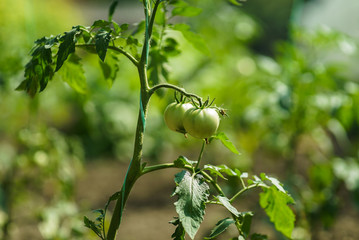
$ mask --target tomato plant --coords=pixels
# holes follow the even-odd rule
[[[251,176],[247,173],[223,164],[216,166],[204,162],[203,155],[206,146],[217,139],[234,154],[240,154],[223,131],[216,134],[220,119],[216,109],[223,115],[224,109],[213,106],[196,94],[188,92],[183,88],[173,84],[160,81],[169,73],[165,66],[169,57],[178,54],[176,41],[166,31],[176,31],[181,34],[193,44],[195,48],[205,53],[209,51],[205,46],[205,41],[197,34],[191,31],[188,25],[182,23],[168,24],[169,19],[176,16],[186,17],[198,15],[201,10],[182,0],[142,0],[145,15],[143,23],[131,27],[127,24],[119,24],[112,20],[118,1],[114,0],[110,7],[108,20],[98,20],[88,27],[79,25],[62,34],[38,39],[31,52],[31,58],[25,67],[25,78],[16,89],[25,91],[32,97],[45,90],[54,76],[58,74],[75,90],[81,93],[85,93],[85,83],[79,50],[97,54],[100,60],[101,69],[111,85],[119,68],[118,56],[124,56],[137,70],[140,84],[138,115],[133,154],[126,173],[121,189],[110,197],[104,208],[96,211],[99,215],[94,222],[85,216],[84,224],[94,232],[100,239],[113,240],[121,223],[126,203],[133,187],[139,178],[148,173],[169,168],[176,168],[180,170],[175,176],[176,189],[173,194],[177,199],[175,206],[178,216],[171,222],[176,228],[172,237],[176,239],[185,239],[186,234],[193,240],[204,218],[206,206],[210,204],[220,205],[228,211],[228,217],[219,220],[207,239],[214,239],[222,233],[232,224],[239,231],[235,238],[240,239],[252,238],[250,228],[253,215],[251,211],[240,212],[232,204],[247,191],[257,188],[261,190],[259,203],[274,224],[275,228],[290,239],[296,217],[288,205],[294,203],[293,199],[278,180],[265,174]],[[192,160],[182,155],[169,163],[153,164],[142,159],[147,116],[150,100],[160,89],[170,89],[184,97],[198,107],[187,109],[188,103],[172,103],[165,112],[165,120],[170,129],[184,133],[185,131],[197,138],[204,139],[197,159]],[[235,178],[241,187],[233,194],[227,193],[221,185],[228,177]],[[109,205],[116,201],[109,225],[106,216]],[[253,238],[267,239],[264,235],[252,234]],[[239,1],[231,0],[231,4],[236,5]]]

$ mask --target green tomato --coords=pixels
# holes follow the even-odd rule
[[[196,108],[192,108],[188,110],[187,111],[183,119],[183,123],[184,127],[188,133],[192,136],[196,138],[203,139],[211,137],[217,130],[220,120],[219,116],[215,109],[211,108],[198,109]]]
[[[183,125],[183,118],[187,110],[193,107],[193,105],[189,103],[178,103],[174,102],[174,103],[169,104],[165,110],[164,115],[164,119],[166,124],[171,130],[179,132],[184,134],[187,132],[186,131]]]

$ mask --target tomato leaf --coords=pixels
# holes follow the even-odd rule
[[[46,87],[49,81],[53,78],[54,72],[53,67],[52,52],[51,48],[58,42],[60,36],[50,37],[51,38],[44,37],[35,41],[35,45],[32,50],[31,56],[32,56],[31,60],[26,64],[25,69],[25,75],[24,73],[25,80],[22,81],[16,89],[17,90],[25,90],[31,97],[35,96],[37,92],[43,91]]]
[[[179,220],[188,235],[193,239],[197,232],[203,219],[205,211],[205,203],[208,199],[209,193],[209,187],[200,174],[193,176],[187,171],[182,171],[175,175],[175,181],[177,186],[173,195],[177,195],[179,199],[175,203],[176,211],[179,216]]]
[[[106,212],[109,205],[112,201],[118,200],[122,195],[122,192],[120,191],[115,192],[113,195],[110,196],[106,204],[104,209],[105,209]]]
[[[187,2],[183,1],[178,1],[172,11],[172,16],[178,16],[191,17],[199,15],[202,11],[202,9],[196,7],[190,6]]]
[[[119,70],[119,60],[117,56],[113,54],[109,54],[111,55],[106,58],[106,61],[99,61],[102,72],[107,84],[108,84],[108,87],[111,88],[117,76],[117,74]]]
[[[242,226],[241,228],[242,234],[244,237],[244,239],[247,239],[248,235],[249,236],[251,224],[252,223],[253,213],[251,212],[244,212],[246,213],[242,213]]]
[[[108,17],[109,21],[111,21],[114,13],[119,1],[118,0],[114,0],[110,6],[109,11]]]
[[[274,185],[269,188],[263,188],[263,192],[260,195],[260,205],[265,211],[269,217],[270,221],[274,223],[276,229],[285,235],[286,237],[291,238],[291,235],[294,228],[295,216],[291,209],[289,208],[288,204],[292,204],[294,202],[290,195],[281,191]]]
[[[100,31],[96,34],[95,39],[95,44],[97,53],[101,60],[104,61],[106,56],[108,46],[111,39],[111,35],[109,32],[105,31]]]
[[[172,26],[173,30],[175,30],[181,32],[184,38],[190,43],[198,50],[207,56],[210,55],[210,52],[207,45],[205,41],[200,35],[195,33],[190,30],[190,26],[189,26],[185,24],[176,24]]]
[[[89,219],[85,216],[84,219],[84,223],[86,227],[90,229],[97,235],[101,238],[102,238],[101,228],[93,221]]]
[[[71,31],[65,33],[60,39],[61,43],[57,54],[57,59],[55,72],[56,72],[61,68],[63,64],[71,53],[75,52],[75,46],[76,40],[75,36],[79,33],[80,33],[80,27],[78,26],[74,27],[73,27]]]
[[[112,23],[111,21],[101,20],[96,20],[91,27],[91,29],[98,28],[102,28],[104,30],[110,31],[111,29],[110,27]]]
[[[208,164],[209,165],[205,165],[203,170],[207,170],[211,172],[213,174],[217,175],[223,179],[227,179],[221,174],[223,173],[227,174],[229,176],[239,177],[238,173],[236,172],[239,170],[235,171],[234,171],[227,166],[226,165],[222,165],[216,166]]]
[[[224,207],[230,212],[237,217],[241,216],[240,215],[240,214],[236,208],[232,205],[227,197],[220,196],[216,197],[218,198],[219,202],[221,202]]]
[[[225,231],[231,224],[235,223],[234,219],[226,218],[221,220],[220,220],[212,230],[209,236],[204,238],[205,239],[211,239],[215,238]]]
[[[77,92],[82,94],[86,94],[87,92],[87,86],[83,68],[79,57],[75,54],[71,54],[69,61],[66,62],[58,73],[59,73],[60,78],[65,82],[73,89]]]
[[[172,221],[169,222],[175,226],[177,226],[174,233],[170,236],[175,240],[185,240],[185,231],[181,223],[178,218],[176,218]]]
[[[286,194],[287,194],[287,193],[283,187],[281,182],[277,179],[276,178],[267,176],[265,173],[261,173],[260,175],[262,180],[264,181],[267,180],[272,184],[280,191]]]
[[[150,72],[150,76],[149,80],[151,85],[158,85],[156,84],[167,82],[168,75],[168,71],[165,66],[164,64],[168,62],[166,55],[162,54],[160,50],[153,50],[155,51],[151,51],[151,57],[148,68]]]
[[[238,151],[234,145],[229,139],[224,132],[220,132],[215,135],[211,137],[209,141],[212,141],[214,139],[219,139],[225,147],[231,151],[232,153],[240,155],[239,151]]]

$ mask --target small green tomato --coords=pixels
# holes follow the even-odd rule
[[[164,112],[164,119],[166,124],[171,130],[186,134],[186,131],[183,125],[183,118],[187,110],[193,107],[193,105],[189,103],[177,103],[175,102],[168,105]]]
[[[198,109],[193,107],[186,112],[183,120],[183,124],[186,131],[192,136],[196,138],[203,139],[209,138],[216,132],[219,125],[220,119],[218,114],[215,109],[211,108]]]

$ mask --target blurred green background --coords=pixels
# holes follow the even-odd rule
[[[174,20],[189,23],[192,29],[200,34],[207,44],[210,54],[206,55],[196,49],[179,34],[172,33],[180,44],[181,54],[171,59],[166,66],[170,71],[168,81],[204,97],[216,98],[215,104],[227,109],[228,117],[222,118],[220,130],[225,132],[242,153],[238,158],[214,143],[206,150],[205,160],[212,163],[223,163],[254,174],[265,173],[280,178],[296,201],[295,210],[297,218],[293,239],[358,239],[359,199],[359,119],[358,42],[359,32],[354,23],[359,20],[354,10],[358,3],[353,0],[345,3],[336,0],[320,1],[249,0],[240,7],[233,7],[225,1],[212,0],[202,1],[188,1],[204,10],[198,17]],[[114,85],[109,89],[101,73],[97,56],[86,56],[84,63],[88,87],[87,95],[79,94],[55,77],[48,89],[33,99],[13,89],[22,81],[24,66],[29,59],[29,52],[35,39],[61,33],[76,25],[91,25],[95,19],[106,19],[110,1],[1,0],[0,6],[0,239],[90,239],[94,237],[83,226],[82,219],[84,215],[91,215],[91,209],[102,208],[109,196],[120,188],[132,151],[138,103],[138,82],[136,69],[123,58]],[[169,197],[173,188],[173,171],[146,176],[134,190],[129,202],[121,231],[127,239],[169,239],[173,228],[167,222],[174,216],[173,200]],[[201,142],[191,138],[187,139],[167,129],[161,115],[169,102],[173,101],[173,91],[168,91],[152,99],[147,124],[144,157],[149,163],[173,161],[179,154],[194,157],[199,153]],[[255,203],[258,199],[255,194],[249,194],[247,199],[240,200],[237,207],[242,211],[254,210],[253,231],[269,235],[271,239],[282,239]],[[135,24],[143,19],[140,1],[120,1],[115,18],[116,22]],[[214,213],[208,216],[198,238],[206,235],[221,213],[218,209],[212,209]],[[231,181],[233,188],[238,184]]]

